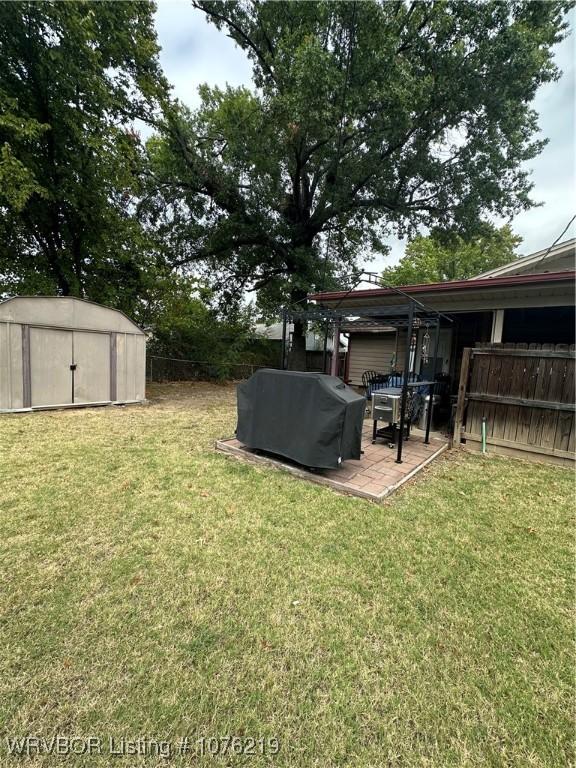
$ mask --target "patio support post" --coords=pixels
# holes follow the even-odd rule
[[[334,325],[333,338],[333,347],[331,361],[331,365],[330,374],[333,376],[338,376],[339,360],[340,327],[340,322],[336,321]]]
[[[429,404],[426,422],[425,444],[429,444],[429,439],[432,417],[435,388],[435,384],[437,372],[437,361],[439,344],[440,326],[440,319],[438,318],[436,329],[434,351],[434,358],[432,379],[433,383],[430,385],[429,392]]]
[[[283,322],[282,325],[282,332],[281,355],[281,370],[286,370],[286,347],[287,325],[287,315],[285,310],[283,310],[282,317]]]
[[[403,376],[403,381],[401,403],[401,407],[397,455],[396,463],[402,463],[402,451],[404,428],[404,424],[406,416],[406,408],[408,391],[410,360],[411,342],[413,327],[414,307],[414,303],[410,300],[407,328],[405,358]]]
[[[327,346],[329,330],[329,323],[326,319],[324,326],[323,352],[322,372],[325,374],[327,371]]]

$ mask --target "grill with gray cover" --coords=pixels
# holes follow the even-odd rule
[[[362,428],[366,400],[336,377],[315,373],[261,369],[237,388],[238,419],[237,439],[249,448],[264,451],[282,456],[305,466],[320,469],[337,468],[345,459],[360,459]]]

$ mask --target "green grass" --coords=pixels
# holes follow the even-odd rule
[[[278,737],[282,745],[278,756],[171,757],[170,765],[221,765],[327,767],[565,766],[573,759],[573,474],[565,469],[504,459],[450,454],[382,505],[343,496],[274,470],[247,465],[213,451],[214,439],[233,432],[234,394],[232,387],[159,387],[151,406],[0,417],[0,765],[154,765],[167,762],[156,758],[44,756],[25,761],[8,757],[4,736],[64,734],[163,738],[176,743],[183,735]]]

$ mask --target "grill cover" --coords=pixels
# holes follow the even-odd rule
[[[316,468],[337,468],[340,460],[360,459],[362,427],[366,400],[336,377],[316,373],[260,369],[237,387],[238,422],[237,439],[251,449],[257,449],[280,455],[303,465]]]

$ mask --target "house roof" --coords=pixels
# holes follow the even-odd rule
[[[378,323],[375,321],[369,326],[361,320],[350,320],[341,324],[340,329],[343,333],[357,332],[366,333],[396,333],[398,328],[385,324],[387,323]]]
[[[320,304],[329,306],[337,303],[339,307],[368,306],[386,306],[399,301],[399,291],[417,299],[433,309],[444,312],[459,311],[479,311],[490,309],[517,307],[575,305],[574,297],[576,270],[518,275],[505,275],[498,277],[469,279],[427,284],[400,286],[397,290],[385,287],[350,291],[335,291],[312,294],[309,298],[316,301]]]
[[[464,291],[481,287],[496,287],[504,285],[519,285],[533,283],[541,283],[554,282],[567,279],[567,275],[574,279],[576,271],[567,272],[563,271],[556,273],[543,273],[527,275],[508,275],[498,278],[480,278],[398,286],[399,291],[410,294],[437,292]],[[351,296],[358,297],[393,296],[398,297],[398,293],[394,288],[382,287],[383,288],[365,289],[350,291],[322,292],[310,295],[309,298],[319,301],[333,301]]]
[[[576,238],[572,238],[553,246],[514,260],[506,264],[480,274],[471,279],[486,278],[491,278],[515,274],[541,273],[574,270],[576,266]]]

